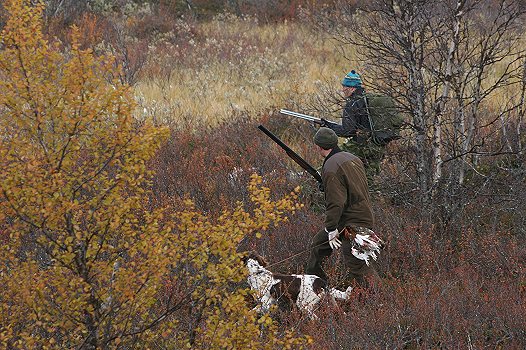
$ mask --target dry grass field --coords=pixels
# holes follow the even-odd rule
[[[504,56],[487,65],[479,77],[476,59],[459,62],[448,98],[441,99],[445,78],[428,66],[405,70],[410,60],[401,59],[398,66],[380,56],[376,62],[360,61],[355,46],[343,46],[312,23],[324,4],[358,6],[357,1],[278,1],[279,8],[256,6],[256,15],[223,13],[217,1],[178,1],[95,1],[95,10],[75,1],[46,1],[54,9],[44,22],[44,40],[40,40],[37,16],[32,4],[22,8],[17,0],[6,0],[17,15],[9,23],[0,11],[3,26],[9,24],[5,44],[0,47],[1,128],[8,133],[0,141],[0,345],[9,349],[314,349],[522,349],[526,348],[526,221],[524,105],[526,68],[524,51]],[[387,243],[377,264],[383,283],[377,288],[356,290],[338,308],[322,305],[313,321],[295,310],[261,315],[254,312],[239,253],[255,249],[273,265],[272,271],[291,274],[303,273],[311,237],[324,225],[324,198],[315,181],[256,128],[262,123],[318,169],[324,161],[311,142],[317,126],[277,113],[284,108],[337,121],[342,112],[337,100],[343,76],[353,68],[362,74],[366,87],[389,88],[403,102],[407,125],[401,139],[388,144],[375,172],[368,173],[377,232]],[[443,69],[448,40],[432,42],[431,32],[426,32],[430,53],[425,59]],[[482,37],[501,1],[488,0],[488,11],[477,10],[471,19]],[[325,261],[330,285],[338,285],[341,279],[341,251]],[[434,179],[437,129],[441,131],[442,177]],[[475,57],[487,47],[474,45],[479,36],[463,38],[462,47]],[[71,23],[78,23],[78,46],[70,47]],[[99,64],[100,53],[112,53],[119,64]],[[495,84],[504,75],[507,81],[482,97],[480,91]],[[381,23],[358,34],[373,38]],[[420,77],[426,85],[421,91],[411,86]],[[386,76],[374,82],[383,63]],[[510,31],[524,41],[526,35],[517,29]],[[220,4],[248,4],[252,1],[227,1]],[[316,10],[308,17],[300,5]],[[436,7],[439,2],[410,2]],[[485,44],[506,39],[497,35]],[[183,11],[192,2],[196,11]],[[422,102],[421,110],[408,102]],[[506,75],[511,61],[514,74]],[[375,20],[364,15],[360,21]]]
[[[184,27],[182,35],[187,35],[190,40],[184,46],[162,43],[145,67],[142,77],[136,87],[136,93],[142,107],[161,121],[191,123],[197,125],[216,125],[219,121],[232,120],[238,114],[253,116],[274,111],[280,108],[301,108],[304,101],[319,94],[321,88],[329,86],[338,92],[342,77],[352,68],[359,69],[356,62],[346,60],[327,36],[315,33],[306,26],[296,22],[285,22],[262,25],[254,18],[238,18],[231,16],[222,16],[206,23],[197,23]]]

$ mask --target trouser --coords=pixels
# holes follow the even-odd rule
[[[341,234],[339,238],[342,242],[341,251],[342,249],[343,266],[345,278],[344,282],[346,287],[356,282],[360,286],[366,288],[372,284],[376,284],[380,281],[376,270],[375,261],[371,258],[368,266],[364,260],[357,259],[351,252],[351,243],[350,239]],[[328,282],[327,276],[322,267],[323,260],[331,255],[333,251],[328,242],[328,233],[323,229],[312,238],[311,245],[310,255],[305,268],[305,273],[316,275]]]

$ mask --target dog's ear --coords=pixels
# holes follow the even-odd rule
[[[255,251],[250,251],[246,252],[243,252],[242,255],[242,259],[243,263],[245,263],[249,260],[247,259],[252,259],[259,262],[258,263],[263,267],[265,267],[268,265],[265,259]]]
[[[258,260],[261,266],[266,267],[268,264],[266,260],[261,256],[259,256],[259,260]]]
[[[251,252],[251,254],[250,258],[254,259],[254,260],[258,261],[258,262],[262,267],[266,267],[268,264],[267,262],[262,256],[255,252]]]

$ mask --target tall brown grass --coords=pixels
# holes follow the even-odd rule
[[[144,111],[165,122],[215,125],[222,120],[231,120],[234,115],[244,114],[255,115],[277,108],[298,108],[306,97],[317,94],[321,85],[330,84],[337,91],[340,87],[340,81],[352,64],[338,50],[334,43],[297,22],[286,22],[262,25],[253,17],[240,18],[224,15],[209,22],[177,22],[173,31],[165,35],[151,47],[151,59],[143,72],[141,81],[137,84],[136,91]]]

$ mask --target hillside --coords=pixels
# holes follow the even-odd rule
[[[526,348],[526,208],[524,143],[526,82],[525,15],[523,3],[486,0],[472,2],[386,1],[216,1],[46,1],[39,5],[27,1],[5,0],[0,15],[2,27],[0,50],[0,240],[0,344],[7,349],[395,349]],[[377,234],[387,242],[376,264],[383,283],[371,289],[356,286],[347,301],[338,301],[338,307],[322,302],[313,320],[296,309],[256,313],[241,257],[251,249],[265,257],[274,273],[303,274],[311,239],[324,225],[324,197],[316,182],[256,127],[262,123],[318,170],[324,161],[311,139],[319,126],[278,113],[283,108],[339,122],[345,101],[341,93],[341,80],[352,68],[361,74],[366,90],[392,96],[405,120],[401,139],[388,143],[378,160],[371,142],[359,147],[341,136],[340,148],[357,153],[366,165]],[[325,261],[329,285],[345,289],[341,250]]]

